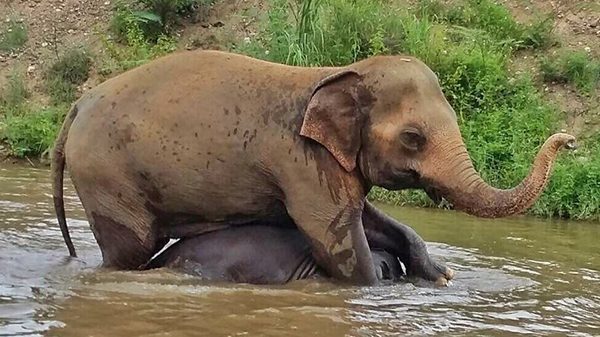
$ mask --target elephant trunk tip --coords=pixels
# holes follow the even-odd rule
[[[574,150],[578,148],[578,145],[576,141],[576,137],[572,135],[565,133],[560,132],[562,133],[558,133],[551,135],[547,141],[551,141],[557,144],[558,148],[564,147],[566,149],[570,150]]]

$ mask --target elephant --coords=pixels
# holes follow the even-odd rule
[[[166,267],[201,277],[206,280],[258,284],[283,284],[290,281],[318,277],[328,277],[327,273],[319,267],[312,254],[310,244],[296,226],[291,226],[284,224],[271,224],[255,223],[250,225],[238,226],[233,225],[225,229],[182,239],[170,246],[150,261],[146,269]],[[395,231],[382,231],[375,226],[369,226],[365,233],[371,252],[378,280],[398,281],[402,276],[406,276],[409,280],[420,283],[424,281],[434,282],[435,286],[447,286],[449,281],[454,277],[454,272],[443,264],[435,261],[429,256],[425,241],[410,227],[399,222],[392,225],[383,224],[379,227],[395,228]],[[443,275],[443,277],[431,278],[435,275]],[[402,269],[400,262],[404,265],[406,272]]]
[[[284,284],[297,280],[327,277],[326,273],[319,268],[311,253],[311,248],[309,243],[297,228],[260,225],[235,226],[219,231],[212,232],[189,238],[183,238],[152,259],[147,269],[166,267],[199,277],[208,281],[213,281],[258,284]],[[400,280],[404,273],[397,257],[383,250],[371,248],[371,252],[378,280],[395,282]]]
[[[259,222],[269,224],[294,223],[307,239],[317,264],[338,281],[359,285],[377,284],[377,277],[365,233],[369,231],[394,232],[398,224],[366,202],[366,196],[374,185],[390,190],[423,189],[434,199],[443,197],[457,209],[480,217],[501,217],[523,212],[538,198],[549,178],[553,162],[562,148],[575,148],[575,137],[565,133],[552,134],[540,149],[529,174],[517,187],[505,190],[497,189],[484,182],[473,166],[461,136],[455,113],[443,94],[435,72],[417,58],[399,55],[373,57],[342,67],[300,67],[284,65],[220,51],[188,51],[168,55],[114,77],[83,94],[68,113],[55,143],[51,162],[54,206],[62,233],[71,256],[76,255],[66,224],[63,197],[64,168],[68,170],[102,254],[104,268],[139,269],[172,238],[191,237],[230,226]],[[444,278],[443,272],[431,275],[415,266],[415,271],[429,279]]]

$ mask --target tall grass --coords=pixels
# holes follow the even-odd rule
[[[436,1],[422,1],[412,11],[383,1],[372,0],[353,1],[337,0],[304,1],[298,6],[290,6],[285,0],[275,0],[270,10],[267,22],[258,39],[249,44],[241,46],[238,51],[269,60],[298,65],[345,65],[376,54],[409,54],[420,58],[437,73],[446,96],[457,113],[462,133],[476,167],[487,181],[499,187],[512,187],[527,174],[536,152],[547,137],[558,129],[558,114],[554,107],[546,103],[530,77],[511,74],[507,64],[515,50],[523,48],[543,48],[551,43],[551,21],[544,19],[531,25],[516,23],[505,8],[489,0],[465,0],[457,7],[447,7]],[[562,155],[547,190],[531,212],[540,215],[600,219],[598,177],[600,173],[600,146],[588,146],[593,140],[584,141],[584,149],[575,154]],[[375,189],[369,197],[399,204],[432,205],[424,194],[412,191],[393,192]],[[578,193],[577,185],[585,185],[585,193]]]

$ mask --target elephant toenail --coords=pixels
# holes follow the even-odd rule
[[[438,287],[447,287],[448,285],[448,280],[444,277],[439,277],[435,283],[435,285]]]

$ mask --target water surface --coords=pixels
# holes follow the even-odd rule
[[[69,259],[51,205],[51,189],[48,170],[11,166],[0,166],[0,336],[349,336],[446,335],[469,336],[502,336],[519,334],[541,336],[600,336],[600,224],[542,220],[525,217],[496,220],[479,219],[452,212],[381,206],[387,213],[412,226],[428,241],[432,255],[444,260],[457,271],[457,276],[450,287],[441,289],[420,287],[407,283],[375,287],[344,287],[326,282],[304,281],[277,287],[211,284],[163,270],[143,272],[110,272],[97,269],[101,257],[80,204],[71,186],[67,186],[66,203],[68,220],[79,259]]]

